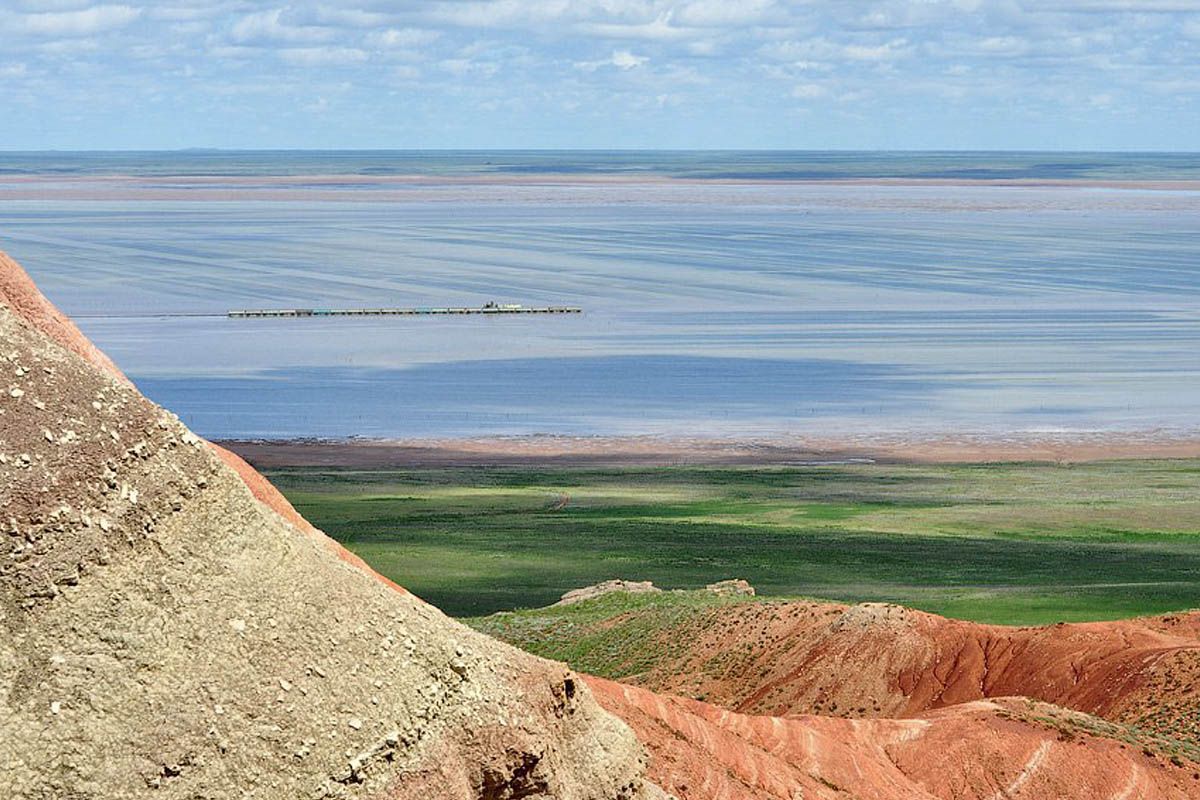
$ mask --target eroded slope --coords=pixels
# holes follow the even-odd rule
[[[964,702],[1004,696],[1025,696],[1142,727],[1200,747],[1200,612],[1122,621],[1028,627],[993,626],[949,619],[897,606],[878,604],[845,605],[811,601],[719,602],[678,592],[643,600],[601,599],[573,611],[551,608],[478,620],[481,629],[530,649],[574,662],[574,666],[654,690],[698,698],[741,713],[767,715],[821,714],[852,717],[905,717]]]
[[[145,400],[43,299],[27,296],[31,286],[8,260],[0,268],[0,490],[0,787],[7,798],[227,797],[501,797],[622,798],[653,790],[642,783],[644,754],[627,727],[595,705],[586,686],[567,670],[474,633],[338,555],[338,549],[314,531],[303,532],[253,496],[242,478],[172,416]]]
[[[685,800],[840,800],[847,797],[880,800],[995,800],[1011,798],[1180,800],[1200,796],[1200,776],[1194,763],[1162,754],[1123,731],[1106,729],[1101,721],[1016,697],[972,702],[906,719],[853,720],[810,716],[788,718],[740,715],[706,703],[654,693],[624,684],[588,678],[602,704],[628,721],[652,750],[651,779]]]

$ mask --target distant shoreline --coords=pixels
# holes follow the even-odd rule
[[[305,189],[352,189],[361,187],[387,185],[399,187],[462,186],[615,185],[662,184],[755,186],[825,186],[1080,188],[1185,191],[1200,191],[1200,179],[1015,177],[935,177],[857,176],[802,177],[762,175],[715,176],[707,177],[653,173],[632,174],[619,172],[584,174],[548,171],[530,174],[510,173],[480,174],[390,174],[368,175],[349,173],[334,173],[289,175],[269,174],[193,174],[33,173],[0,175],[0,185],[81,184],[111,184],[137,189],[141,183],[160,190],[182,187],[252,187],[266,184]]]
[[[647,436],[593,437],[543,435],[442,439],[375,440],[359,439],[217,440],[260,469],[311,467],[376,469],[493,466],[529,467],[714,466],[794,466],[848,463],[970,463],[1027,461],[1070,463],[1106,460],[1200,458],[1200,436],[1151,432],[1143,433],[1071,433],[973,434],[933,437],[890,435],[833,438],[715,439]]]

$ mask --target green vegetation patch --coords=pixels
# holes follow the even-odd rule
[[[970,465],[852,465],[756,468],[500,468],[393,470],[288,469],[267,474],[306,517],[393,579],[457,617],[549,605],[567,590],[609,579],[650,580],[662,588],[696,588],[723,578],[745,577],[764,595],[895,602],[954,617],[1009,624],[1117,618],[1200,606],[1200,467],[1195,461],[1118,461],[1076,465],[1022,464]]]
[[[703,629],[726,605],[762,601],[743,597],[720,597],[704,591],[635,594],[615,592],[575,604],[512,612],[502,612],[485,617],[470,618],[463,620],[476,629],[540,656],[566,662],[576,669],[611,679],[620,679],[646,671],[686,652],[686,631]]]

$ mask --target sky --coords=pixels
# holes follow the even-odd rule
[[[294,2],[172,0],[98,4],[73,0],[0,0],[0,149],[353,148],[487,148],[1200,150],[1200,0],[469,0]]]

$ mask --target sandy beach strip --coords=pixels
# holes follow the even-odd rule
[[[1073,433],[1062,434],[962,435],[936,437],[889,436],[739,440],[657,437],[518,436],[459,439],[374,440],[265,440],[219,441],[260,469],[307,467],[376,469],[493,466],[526,467],[597,467],[703,465],[722,466],[775,466],[853,463],[974,463],[1023,461],[1065,463],[1121,459],[1173,459],[1200,458],[1200,435],[1149,434]]]

